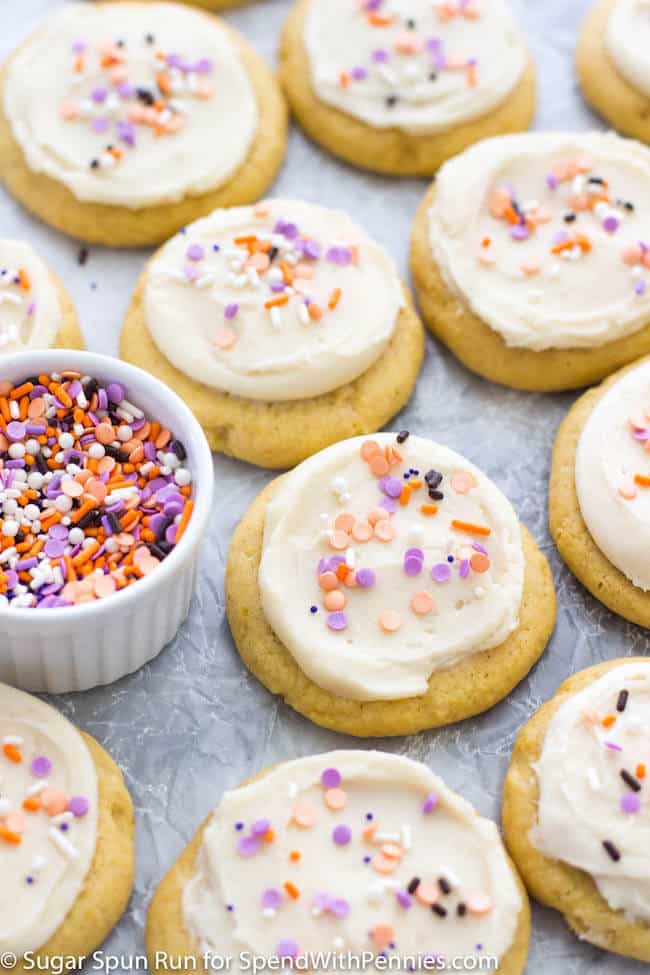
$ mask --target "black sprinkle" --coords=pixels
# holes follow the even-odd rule
[[[429,81],[433,82],[437,81],[438,77],[438,75],[435,71],[431,71],[429,75]]]
[[[623,781],[635,792],[640,792],[642,788],[641,783],[633,776],[628,772],[626,770],[622,770],[620,774]]]
[[[433,489],[428,490],[428,495],[431,500],[438,501],[443,500],[444,496],[443,492]]]
[[[89,512],[77,522],[77,527],[84,529],[89,527],[98,525],[101,519],[99,511],[95,509]]]
[[[408,885],[407,890],[409,894],[415,894],[420,883],[420,878],[414,877]]]
[[[590,177],[588,181],[591,184],[599,185],[603,185],[604,181],[602,178],[598,177]]]
[[[576,221],[577,219],[577,214],[572,212],[565,214],[564,218],[564,222],[567,223],[571,223]]]
[[[443,474],[433,469],[426,472],[424,478],[429,488],[434,489],[438,487],[443,479]]]
[[[116,534],[120,534],[122,531],[122,527],[119,520],[114,512],[108,512],[107,517],[112,530]]]
[[[277,247],[273,246],[268,253],[268,257],[270,262],[272,263],[276,257],[279,251]]]
[[[398,101],[398,96],[394,95],[388,95],[385,100],[386,106],[390,108],[395,106]]]
[[[448,913],[446,907],[445,909],[442,905],[436,904],[431,905],[431,909],[433,913],[440,917],[446,917]]]
[[[627,689],[623,689],[619,694],[617,702],[616,708],[619,713],[623,713],[627,705],[628,700],[629,696],[629,692]]]
[[[167,553],[165,553],[161,547],[155,544],[151,543],[148,546],[148,547],[152,554],[162,562],[166,557]]]
[[[452,889],[451,885],[448,880],[444,877],[438,877],[438,884],[441,890],[444,895],[448,895]]]
[[[406,21],[406,25],[407,29],[411,30],[415,30],[417,25],[416,26],[416,21],[412,18],[408,18]]]
[[[40,473],[44,475],[48,473],[49,469],[45,459],[40,452],[35,455],[35,463]]]
[[[467,907],[464,902],[460,902],[457,906],[457,915],[460,917],[464,917],[467,912]]]
[[[408,430],[404,430],[399,432],[396,439],[398,444],[403,444],[408,438],[410,434]]]
[[[77,259],[80,266],[84,266],[87,261],[89,253],[88,248],[83,247],[79,250]]]
[[[146,105],[150,106],[154,104],[155,100],[154,94],[148,89],[143,87],[138,87],[136,90],[136,95],[138,99]]]
[[[88,381],[83,388],[86,396],[89,400],[98,391],[99,387],[98,382],[96,378],[92,377]]]
[[[615,844],[608,840],[604,840],[602,845],[609,856],[614,862],[618,862],[621,858],[621,854]]]
[[[172,451],[178,459],[182,461],[186,459],[187,453],[182,442],[177,440],[174,440],[171,446]]]
[[[146,43],[150,45],[155,43],[155,38],[153,34],[151,33],[147,33],[145,37],[145,39]]]
[[[97,158],[93,158],[90,163],[90,167],[91,169],[95,169],[99,168],[99,161]]]

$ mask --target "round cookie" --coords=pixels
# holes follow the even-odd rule
[[[426,325],[469,369],[494,382],[523,390],[552,391],[577,388],[597,381],[650,350],[650,253],[643,241],[646,218],[644,203],[650,192],[650,149],[612,134],[529,133],[489,140],[473,147],[445,165],[422,202],[414,224],[411,251],[411,269],[418,301]]]
[[[484,5],[475,0],[432,4],[423,0],[401,0],[383,12],[383,2],[358,4],[353,0],[296,0],[282,34],[279,75],[294,115],[309,136],[326,149],[355,166],[393,175],[431,176],[444,161],[484,137],[527,129],[535,112],[535,72],[526,49],[504,0]],[[495,50],[486,52],[488,37]],[[478,67],[475,55],[480,51]]]
[[[150,261],[139,281],[121,333],[120,356],[150,372],[174,388],[198,417],[212,448],[265,467],[280,468],[292,466],[336,440],[376,430],[403,408],[414,388],[424,352],[424,331],[391,258],[343,213],[296,201],[270,200],[252,207],[218,211],[171,239]]]
[[[84,349],[84,343],[75,308],[62,282],[47,268],[28,243],[0,238],[0,354],[34,348],[59,348]]]
[[[543,705],[519,733],[504,786],[503,821],[506,844],[530,893],[541,903],[561,912],[578,937],[600,948],[650,963],[650,921],[648,881],[648,790],[644,761],[648,753],[635,727],[646,722],[650,700],[650,661],[644,658],[627,658],[594,666],[568,679],[550,701]]]
[[[647,437],[646,429],[635,424],[646,423],[645,412],[650,406],[650,360],[646,358],[618,372],[598,387],[589,391],[577,400],[560,426],[554,446],[549,493],[550,530],[565,563],[592,595],[614,612],[641,626],[650,627],[650,582],[644,570],[644,540],[647,536],[650,517],[645,483],[650,472],[650,462],[643,447]]]
[[[27,208],[58,229],[82,239],[112,246],[145,246],[161,242],[184,225],[219,206],[232,206],[257,200],[275,178],[286,149],[287,111],[279,87],[264,61],[236,31],[209,14],[177,3],[75,3],[57,12],[10,57],[0,73],[0,171],[8,190]]]
[[[234,534],[229,553],[226,580],[227,613],[232,633],[243,662],[271,692],[319,725],[361,737],[402,735],[459,721],[487,710],[506,696],[526,675],[545,649],[555,624],[555,595],[548,563],[497,487],[460,455],[419,437],[379,433],[371,442],[358,437],[332,446],[266,487],[248,510]]]
[[[87,956],[102,943],[124,913],[134,882],[134,821],[132,803],[117,765],[93,738],[78,731],[55,710],[38,699],[0,683],[0,765],[3,785],[0,800],[0,844],[3,866],[3,882],[0,892],[0,951],[5,959],[14,954],[18,961],[6,970],[18,975],[33,969],[35,963],[47,968],[59,958]]]
[[[650,76],[647,65],[647,46],[650,39],[650,7],[645,0],[596,0],[584,23],[577,47],[577,66],[580,84],[585,97],[592,107],[619,131],[650,144],[650,117],[647,106],[650,95]]]
[[[447,957],[464,956],[483,962],[496,958],[500,975],[521,975],[526,961],[530,932],[530,913],[526,893],[503,848],[495,825],[480,816],[424,765],[403,757],[375,751],[338,751],[282,763],[226,794],[157,889],[148,913],[146,937],[151,970],[158,972],[157,957],[196,959],[198,970],[205,970],[204,954],[221,956],[245,952],[269,958],[327,951],[375,954],[388,948],[404,957],[414,955],[434,936],[436,952]],[[229,927],[236,916],[241,941],[236,946]]]

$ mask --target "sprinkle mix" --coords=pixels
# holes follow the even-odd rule
[[[120,383],[101,384],[97,379],[72,372],[31,377],[18,384],[0,382],[0,600],[11,607],[58,608],[104,598],[152,572],[178,544],[190,520],[193,508],[191,474],[184,464],[187,455],[182,443],[128,400],[126,391]]]
[[[96,139],[97,151],[89,160],[90,169],[109,170],[120,164],[127,154],[134,151],[144,132],[148,130],[154,138],[168,138],[183,128],[196,100],[212,99],[213,95],[213,63],[209,58],[189,59],[177,53],[160,50],[153,34],[147,33],[138,44],[128,46],[124,39],[118,38],[106,42],[95,48],[82,39],[75,41],[70,52],[71,81],[75,96],[66,98],[59,107],[62,117],[72,124],[83,125]]]
[[[292,924],[300,925],[305,907],[313,917],[342,922],[353,914],[354,906],[347,889],[312,890],[313,878],[319,876],[318,864],[310,864],[304,850],[310,831],[326,831],[334,856],[344,857],[340,867],[342,877],[350,867],[350,858],[368,873],[366,899],[373,907],[385,910],[386,919],[378,921],[367,933],[368,947],[381,955],[399,948],[399,925],[394,923],[395,907],[405,923],[409,911],[428,911],[436,924],[450,917],[479,919],[491,913],[495,905],[489,891],[468,889],[452,869],[441,864],[439,871],[428,873],[423,871],[423,851],[414,847],[414,832],[431,817],[442,814],[439,797],[433,793],[413,800],[413,823],[404,823],[396,829],[381,823],[373,809],[362,813],[350,811],[353,785],[346,789],[341,773],[336,767],[323,769],[320,779],[320,796],[299,795],[296,785],[289,786],[289,814],[277,824],[265,817],[246,823],[238,821],[233,824],[237,853],[242,859],[262,858],[274,846],[290,849],[285,876],[278,876],[277,884],[257,892],[257,904],[262,917],[281,919],[286,932],[276,944],[276,956],[297,958],[303,949],[291,932]],[[345,928],[342,923],[339,929],[328,927],[328,931],[335,931],[334,948],[345,948]],[[236,912],[237,905],[227,904],[227,911]]]
[[[36,311],[36,304],[32,295],[32,283],[27,269],[22,267],[16,268],[0,267],[0,306],[14,306],[15,313],[11,320],[0,328],[0,350],[7,345],[25,341],[29,323]]]
[[[613,696],[610,709],[602,713],[593,709],[582,710],[580,718],[584,726],[592,731],[598,746],[607,755],[606,774],[614,782],[611,799],[619,815],[633,819],[648,808],[650,796],[647,779],[647,772],[650,753],[648,746],[648,734],[650,727],[639,718],[630,713],[635,704],[633,682],[630,686],[621,688]],[[612,787],[605,784],[595,767],[590,767],[585,771],[590,789],[596,794]],[[602,842],[603,856],[617,863],[623,860],[623,854],[612,840],[606,837]],[[640,709],[636,707],[637,716]]]
[[[603,239],[614,238],[624,229],[625,218],[636,211],[635,203],[616,194],[607,180],[597,174],[593,158],[587,154],[557,161],[548,172],[542,192],[550,192],[554,198],[560,195],[565,204],[560,218],[561,226],[553,233],[550,246],[542,245],[537,256],[527,255],[520,263],[520,272],[529,278],[544,272],[552,277],[557,271],[557,260],[572,262],[586,260]],[[533,240],[540,226],[552,223],[554,218],[549,207],[536,200],[520,200],[512,186],[497,186],[491,194],[488,205],[491,216],[505,226],[509,239],[520,243]],[[632,291],[639,296],[646,292],[650,267],[650,246],[644,241],[621,245],[619,260],[630,268]],[[499,242],[488,235],[480,241],[477,258],[483,266],[492,267],[499,263]]]
[[[0,759],[0,851],[4,848],[6,857],[9,848],[19,848],[27,831],[45,825],[45,834],[50,845],[54,847],[70,861],[79,858],[79,852],[74,842],[75,825],[86,816],[90,809],[89,799],[81,795],[70,795],[49,783],[54,771],[53,762],[45,754],[27,755],[24,750],[25,742],[21,735],[11,735],[1,738],[2,753]],[[10,791],[4,782],[11,783],[12,769],[18,766],[22,767],[29,765],[30,784],[18,798],[10,798]],[[35,857],[28,874],[24,878],[25,884],[34,885],[38,883],[39,875],[48,866],[51,853],[47,849]]]
[[[321,262],[340,268],[358,267],[360,262],[359,244],[340,241],[320,241],[303,234],[295,221],[279,218],[270,230],[236,235],[224,246],[216,242],[210,245],[189,240],[182,267],[164,272],[174,279],[200,289],[210,289],[214,284],[219,265],[227,267],[226,283],[231,295],[222,304],[222,319],[214,337],[214,350],[223,351],[231,349],[239,342],[239,321],[252,306],[262,308],[271,329],[281,331],[286,321],[286,316],[294,316],[302,326],[326,325],[329,317],[345,302],[343,287],[335,287],[319,297],[318,267]],[[262,205],[253,210],[253,218],[262,224],[268,221],[269,211]],[[190,232],[183,229],[182,233],[190,238]]]
[[[422,471],[405,465],[400,447],[410,435],[405,430],[397,436],[395,443],[382,449],[375,440],[365,440],[360,449],[361,457],[367,466],[368,476],[377,482],[377,504],[362,517],[356,517],[347,511],[338,514],[333,523],[324,525],[323,546],[328,553],[320,558],[316,567],[316,581],[325,615],[324,623],[332,631],[344,631],[348,625],[347,607],[352,593],[371,589],[381,582],[375,570],[363,566],[363,551],[366,546],[400,546],[404,576],[413,581],[413,591],[408,605],[388,605],[380,614],[376,624],[385,634],[395,633],[402,627],[405,612],[424,617],[436,612],[435,591],[456,576],[471,587],[492,565],[486,545],[492,531],[488,525],[451,518],[449,525],[450,551],[445,559],[426,566],[423,548],[407,544],[393,517],[401,509],[413,507],[419,519],[431,519],[439,515],[447,492],[464,496],[477,486],[473,474],[460,470],[448,477],[435,470]],[[337,478],[331,487],[343,506],[352,499],[342,478]],[[318,614],[318,605],[310,605],[312,615]]]
[[[402,98],[413,98],[422,86],[437,82],[441,74],[459,74],[470,89],[478,84],[478,57],[459,57],[448,50],[442,37],[425,33],[415,18],[392,12],[390,0],[357,0],[359,15],[365,19],[376,40],[368,61],[346,67],[340,71],[337,81],[341,90],[352,90],[370,79],[379,81],[386,92],[384,99],[388,108],[394,108]],[[480,21],[482,12],[479,0],[458,0],[433,4],[435,18],[442,25],[457,19],[469,24]]]

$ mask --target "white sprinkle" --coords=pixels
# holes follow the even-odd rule
[[[59,849],[63,853],[70,859],[79,859],[79,852],[66,838],[57,828],[52,827],[49,831],[49,836],[52,841]]]

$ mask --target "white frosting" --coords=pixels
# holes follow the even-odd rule
[[[580,509],[590,534],[603,553],[636,586],[646,591],[650,589],[650,567],[648,560],[650,539],[650,362],[644,362],[617,381],[598,402],[589,416],[579,439],[576,455],[575,480]]]
[[[398,446],[394,434],[379,434],[370,441],[360,438],[343,441],[317,454],[285,476],[267,507],[259,583],[265,617],[307,677],[336,695],[357,700],[393,700],[426,693],[431,673],[500,643],[517,627],[523,589],[524,563],[518,519],[510,503],[481,471],[450,449],[414,436]],[[380,461],[387,451],[399,450],[387,473],[380,463],[380,480],[360,454],[366,443],[376,444]],[[423,485],[412,490],[408,505],[393,499],[408,482]],[[332,579],[340,560],[351,567],[349,577]],[[435,500],[431,499],[424,477],[430,470]],[[404,480],[403,474],[411,470],[420,472]],[[435,509],[424,514],[422,505]]]
[[[98,789],[95,767],[88,749],[80,733],[56,711],[41,701],[0,683],[0,861],[2,865],[2,882],[0,886],[0,954],[11,951],[19,957],[44,945],[60,926],[80,893],[95,854],[98,813]],[[79,803],[82,798],[87,800],[88,808],[85,813]],[[25,801],[41,808],[24,808]],[[76,813],[65,808],[69,804]]]
[[[540,792],[537,824],[533,832],[533,841],[546,856],[564,861],[590,874],[612,910],[623,910],[633,920],[650,921],[650,789],[645,770],[650,770],[650,663],[622,663],[564,702],[549,724],[537,770]],[[622,690],[629,692],[624,711],[620,712]]]
[[[164,246],[149,269],[144,299],[146,322],[154,342],[169,361],[194,380],[223,391],[256,400],[293,400],[324,394],[357,378],[381,356],[392,336],[405,297],[393,260],[342,212],[296,201],[272,200],[256,206],[218,210],[188,227]]]
[[[650,62],[648,58],[648,48],[650,44],[650,0],[617,0],[608,19],[605,37],[605,41],[608,52],[620,72],[629,83],[646,95],[650,95]]]
[[[386,953],[390,956],[502,956],[512,943],[523,904],[494,823],[479,817],[467,802],[450,791],[426,766],[399,756],[372,751],[339,751],[284,763],[255,782],[225,794],[204,833],[195,874],[186,885],[183,898],[184,925],[204,952],[234,957],[233,970],[238,971],[240,953],[265,957],[302,954],[313,971],[333,968],[314,957],[318,952]],[[421,881],[416,893],[406,893],[414,877]],[[263,838],[266,828],[275,831],[272,843]],[[439,885],[439,877],[449,885],[448,894]],[[458,913],[459,903],[467,908],[461,917]],[[293,896],[283,885],[294,885]]]
[[[27,243],[6,239],[0,239],[0,352],[14,352],[29,348],[47,349],[53,346],[62,322],[62,314],[56,286],[46,266]]]
[[[476,145],[444,165],[437,177],[435,199],[428,215],[432,254],[448,286],[510,346],[539,350],[551,348],[595,347],[636,332],[650,321],[650,238],[647,233],[650,190],[650,150],[640,144],[609,134],[534,133],[493,138]],[[520,212],[513,214],[513,200]]]
[[[179,4],[70,3],[56,13],[29,39],[10,62],[4,98],[5,113],[30,168],[62,183],[81,201],[137,208],[174,201],[215,188],[227,181],[245,160],[257,129],[258,113],[254,92],[236,47],[219,22]]]
[[[418,135],[437,132],[490,112],[511,93],[520,80],[528,61],[526,48],[505,0],[454,0],[447,2],[417,0],[312,0],[306,17],[305,44],[310,63],[312,86],[320,99],[376,128],[398,128]]]

